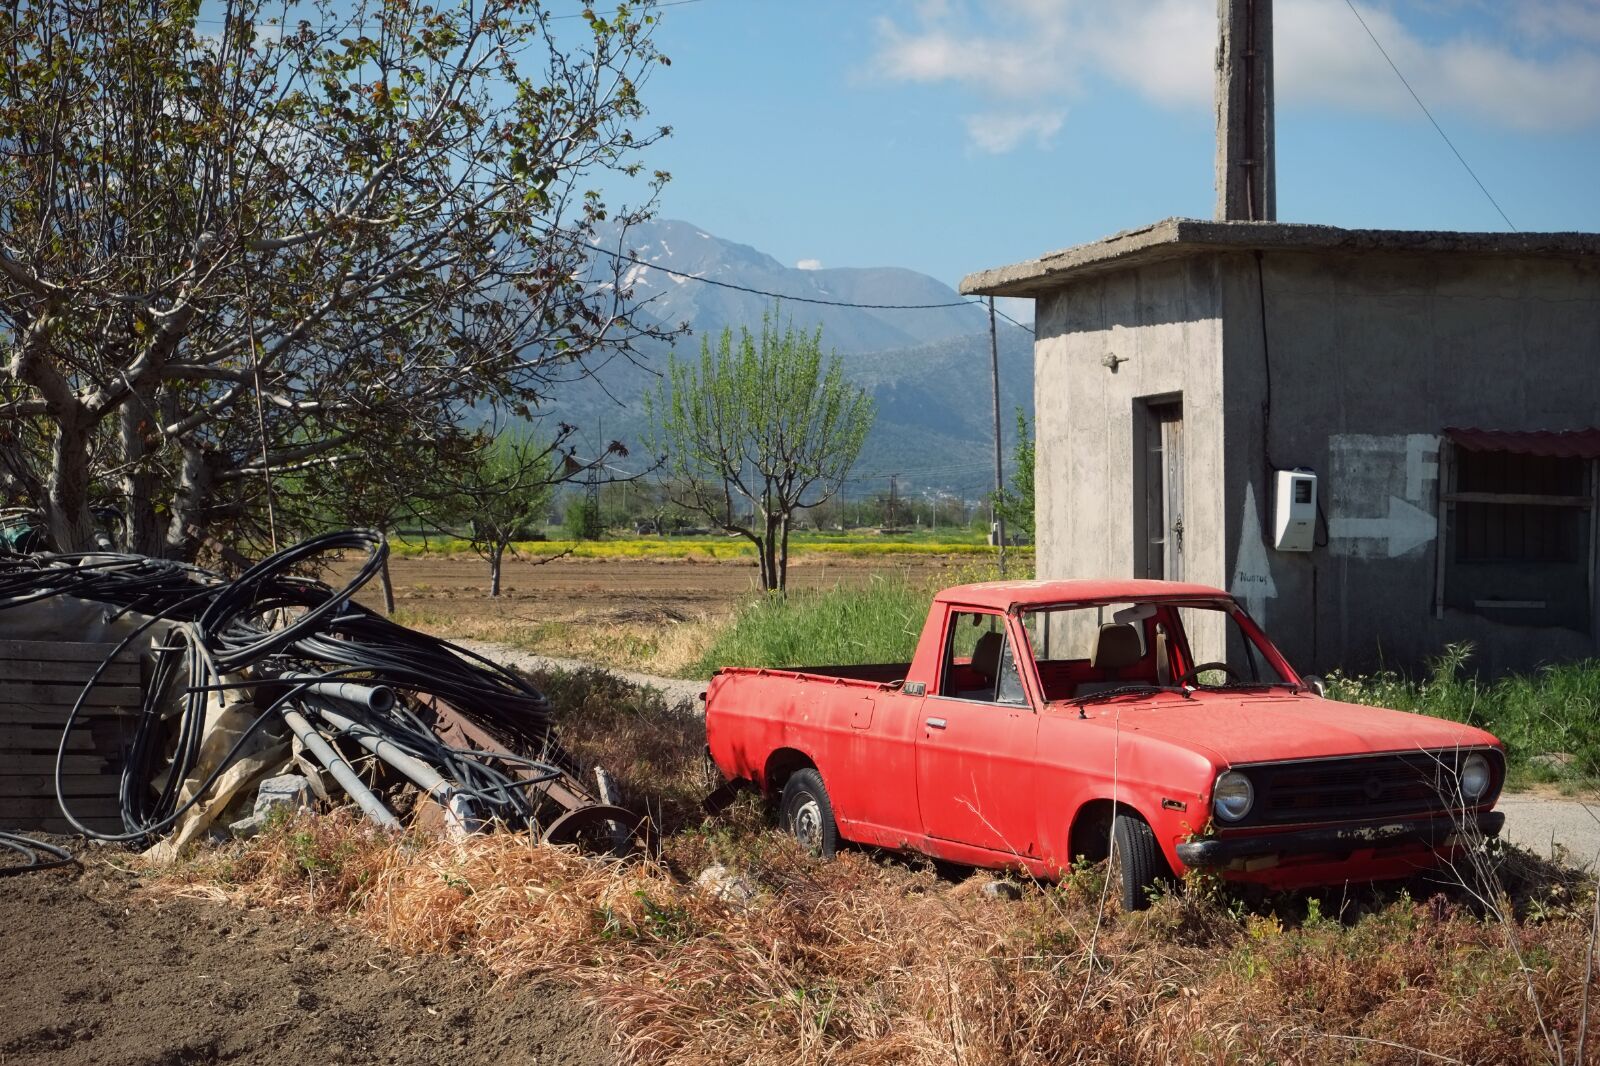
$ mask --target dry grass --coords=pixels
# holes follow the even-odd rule
[[[726,623],[722,618],[703,611],[665,612],[640,610],[635,616],[615,618],[595,617],[566,621],[531,622],[517,617],[406,606],[396,611],[393,619],[402,624],[454,640],[475,640],[491,642],[547,656],[605,663],[614,668],[649,672],[670,676],[686,676],[701,660]]]
[[[1086,946],[1096,919],[1098,873],[1084,872],[1055,888],[1030,887],[1019,902],[1002,901],[920,870],[853,852],[826,864],[799,854],[782,838],[738,828],[689,834],[674,841],[666,862],[605,865],[503,833],[456,843],[434,839],[388,839],[339,816],[283,825],[257,842],[191,866],[183,876],[189,893],[326,914],[370,931],[395,950],[468,955],[506,981],[537,977],[569,981],[613,1019],[631,1060],[662,1063],[1363,1062],[1554,1062],[1541,1036],[1534,1003],[1570,1058],[1581,1001],[1589,919],[1582,898],[1517,926],[1525,973],[1506,949],[1506,929],[1444,896],[1423,901],[1397,896],[1348,926],[1322,916],[1319,907],[1237,914],[1202,894],[1164,899],[1143,915],[1107,915],[1092,956]],[[759,890],[751,904],[725,906],[672,874],[715,857],[741,871]]]
[[[507,981],[535,978],[568,982],[614,1021],[624,1056],[639,1063],[995,1064],[1008,1063],[1575,1062],[1594,899],[1588,883],[1522,853],[1503,851],[1487,904],[1465,889],[1430,886],[1272,899],[1249,906],[1203,882],[1134,916],[1103,910],[1102,869],[1084,866],[1058,886],[1023,885],[1020,900],[994,899],[981,890],[987,875],[953,883],[930,867],[854,852],[819,863],[770,830],[752,797],[721,822],[701,823],[693,805],[705,787],[697,755],[703,739],[692,707],[669,707],[601,673],[539,678],[556,704],[567,744],[582,758],[602,758],[634,796],[650,803],[668,832],[661,859],[627,864],[593,861],[507,833],[451,840],[384,836],[342,814],[280,824],[253,842],[205,852],[163,875],[181,893],[311,912],[369,931],[394,950],[469,957]],[[723,903],[692,883],[712,862],[728,866],[754,890],[749,903]]]

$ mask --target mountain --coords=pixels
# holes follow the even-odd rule
[[[667,326],[686,324],[692,332],[675,345],[681,357],[697,356],[702,338],[715,338],[725,326],[756,328],[773,303],[769,297],[691,280],[697,278],[785,295],[858,304],[958,304],[935,309],[899,310],[831,306],[790,301],[780,305],[783,317],[806,331],[821,326],[824,349],[836,351],[848,378],[871,391],[877,406],[877,419],[847,487],[849,495],[873,495],[887,490],[889,474],[902,473],[901,491],[946,490],[972,499],[992,489],[992,392],[987,312],[935,278],[899,267],[792,269],[753,247],[721,239],[685,221],[660,220],[631,228],[622,251],[648,265],[628,264],[621,283],[632,289],[637,312]],[[665,345],[645,350],[636,361],[614,358],[587,377],[560,385],[543,417],[580,426],[580,451],[612,438],[638,449],[645,434],[643,395],[653,388],[671,350]],[[1008,457],[1018,406],[1032,413],[1032,335],[1002,321],[999,327],[1002,414]],[[614,238],[599,247],[618,250]]]
[[[683,221],[661,220],[630,228],[622,252],[653,266],[667,267],[682,277],[626,262],[623,283],[632,289],[635,301],[646,314],[663,324],[687,323],[696,334],[717,333],[728,324],[757,323],[772,304],[771,298],[693,281],[691,277],[804,298],[858,304],[960,304],[932,310],[878,310],[789,302],[782,311],[807,329],[822,324],[825,343],[841,352],[869,352],[914,346],[987,331],[987,313],[932,277],[898,267],[807,269],[785,267],[774,258],[751,247],[721,239]],[[602,249],[618,251],[615,235],[602,236]]]

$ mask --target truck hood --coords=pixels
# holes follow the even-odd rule
[[[1165,740],[1211,757],[1222,765],[1464,746],[1498,745],[1497,739],[1483,730],[1427,715],[1339,702],[1310,695],[1265,695],[1199,692],[1192,701],[1165,695],[1157,701],[1129,701],[1120,706],[1110,702],[1086,708],[1091,719],[1107,727],[1119,727],[1124,731]]]

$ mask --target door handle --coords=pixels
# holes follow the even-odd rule
[[[926,719],[925,723],[929,728],[942,730],[947,727],[947,723],[945,719],[940,717],[931,717]]]

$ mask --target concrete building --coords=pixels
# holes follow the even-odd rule
[[[1597,653],[1600,624],[1596,577],[1600,428],[1600,235],[1361,231],[1263,221],[1171,221],[966,278],[962,292],[1036,299],[1038,575],[1179,577],[1226,587],[1242,600],[1302,670],[1416,667],[1451,641],[1473,641],[1478,666],[1496,672]],[[1276,549],[1277,472],[1305,468],[1317,474],[1307,550]]]

